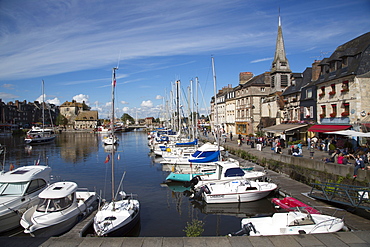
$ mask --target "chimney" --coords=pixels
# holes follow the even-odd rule
[[[312,62],[312,81],[317,81],[319,78],[321,71],[321,67],[319,65],[321,62],[321,60],[315,60],[313,64]]]
[[[241,72],[239,75],[239,84],[244,84],[252,78],[253,78],[253,73],[251,72]]]

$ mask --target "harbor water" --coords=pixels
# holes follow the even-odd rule
[[[124,173],[123,185],[121,189],[127,193],[137,194],[141,204],[141,220],[133,236],[150,237],[182,237],[186,235],[185,228],[194,220],[202,221],[204,230],[201,236],[223,236],[240,229],[240,223],[242,218],[273,213],[275,209],[268,198],[254,202],[230,204],[207,205],[203,203],[189,199],[187,191],[179,184],[171,184],[167,187],[164,183],[169,172],[164,169],[150,153],[146,132],[135,131],[117,134],[120,140],[115,153],[115,184],[116,190]],[[54,143],[43,145],[24,145],[24,137],[0,137],[0,143],[6,147],[5,170],[9,170],[11,163],[16,167],[38,163],[43,164],[47,163],[52,169],[52,182],[63,181],[75,181],[80,188],[87,188],[95,191],[107,200],[111,201],[111,162],[104,162],[111,158],[109,147],[102,145],[102,135],[86,132],[65,132],[58,135]],[[21,227],[5,234],[9,235],[26,236]]]

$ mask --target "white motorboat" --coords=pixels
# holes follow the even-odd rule
[[[38,204],[27,210],[23,215],[20,222],[21,226],[24,228],[24,232],[33,236],[42,237],[58,236],[68,231],[77,223],[82,219],[91,213],[98,203],[98,198],[96,192],[91,192],[86,189],[82,190],[78,190],[77,184],[73,182],[57,182],[50,185],[43,191],[39,195],[40,200]]]
[[[254,170],[254,167],[244,167],[239,166],[239,163],[229,162],[215,162],[216,168],[215,172],[210,174],[198,175],[191,179],[189,186],[193,186],[195,190],[198,189],[206,184],[213,182],[226,181],[242,179],[248,179],[252,180],[261,179],[266,175],[266,171],[258,171]]]
[[[194,198],[198,199],[202,198],[206,203],[229,203],[246,202],[255,201],[263,198],[269,195],[273,191],[277,189],[277,185],[273,183],[252,181],[247,179],[238,179],[240,180],[222,181],[208,183],[203,186],[194,194]]]
[[[140,218],[140,204],[138,200],[133,198],[133,196],[126,196],[126,193],[120,191],[121,200],[116,200],[115,190],[114,175],[115,174],[114,165],[115,158],[114,156],[115,150],[113,147],[111,150],[111,167],[112,171],[111,173],[112,197],[112,201],[104,204],[98,211],[94,218],[93,228],[96,234],[101,237],[106,236],[123,236],[131,230],[138,222]],[[116,81],[116,76],[115,72],[117,68],[113,68],[112,83],[112,121],[114,118],[114,92]],[[113,120],[111,123],[111,135],[113,135]],[[122,183],[125,173],[124,173],[122,177],[121,183]]]
[[[2,232],[13,229],[19,226],[19,222],[22,215],[26,210],[37,204],[38,200],[38,196],[48,185],[50,181],[50,176],[51,168],[47,166],[39,165],[33,166],[25,166],[17,168],[17,169],[0,174],[0,232]]]
[[[239,162],[237,160],[230,158],[226,159],[228,160],[223,161],[199,163],[191,163],[188,165],[177,165],[175,166],[173,171],[166,177],[166,181],[190,182],[194,177],[204,175],[208,175],[215,174],[217,169],[217,166],[221,164],[225,165],[229,164],[232,166],[239,166]],[[219,156],[219,151],[214,154],[215,158]],[[212,158],[211,156],[208,158]]]
[[[241,235],[256,236],[279,235],[307,234],[328,233],[339,231],[344,228],[344,222],[343,218],[340,218],[323,214],[311,214],[298,211],[289,211],[291,212],[279,213],[274,213],[272,216],[266,217],[246,218],[242,219],[241,224],[242,229],[239,231],[229,235]]]

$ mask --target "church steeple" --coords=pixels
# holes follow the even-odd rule
[[[280,13],[280,9],[279,8],[278,26],[278,30],[276,42],[276,46],[274,58],[271,69],[271,86],[274,91],[280,91],[282,90],[289,85],[290,77],[291,70],[290,69],[288,59],[287,60],[286,55],[283,36],[282,29]]]

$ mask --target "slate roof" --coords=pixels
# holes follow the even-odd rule
[[[295,84],[290,86],[286,88],[282,95],[282,96],[286,96],[290,94],[296,93],[301,91],[301,88],[307,85],[311,82],[312,76],[312,69],[311,67],[307,67],[303,73],[293,73],[292,76],[294,77],[295,83]]]
[[[365,73],[369,77],[370,65],[370,31],[342,45],[338,46],[334,53],[328,58],[323,59],[319,65],[320,66],[326,66],[330,64],[330,62],[339,61],[346,57],[349,58],[347,67],[342,68],[335,71],[321,76],[316,83],[320,83],[353,74],[356,75],[360,75],[364,76]]]
[[[98,120],[98,111],[83,111],[79,113],[75,120],[78,121],[94,121]]]

